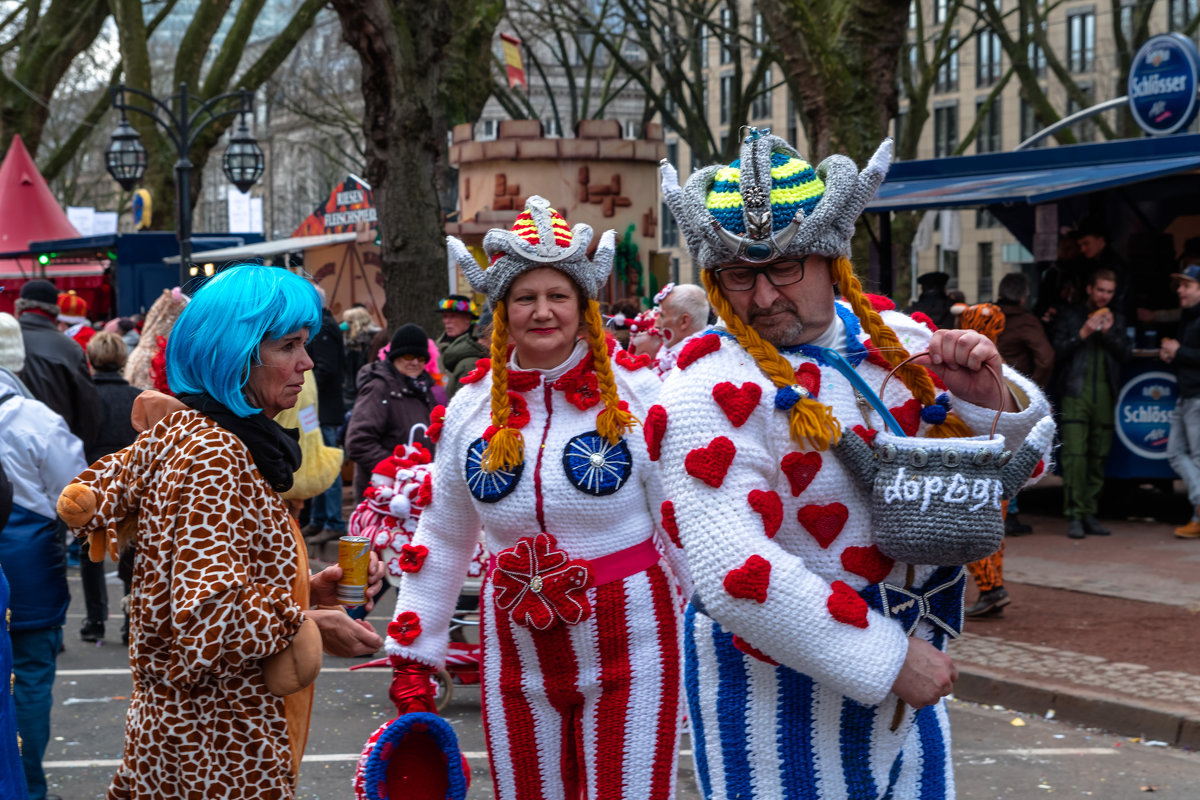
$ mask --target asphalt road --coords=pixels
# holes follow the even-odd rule
[[[959,800],[1028,799],[1052,794],[1059,797],[1093,797],[1108,800],[1145,797],[1152,786],[1155,797],[1176,800],[1200,798],[1200,755],[990,707],[952,702],[951,711]],[[101,798],[121,753],[125,707],[131,686],[127,668],[127,650],[119,643],[119,617],[109,620],[110,643],[89,646],[77,638],[83,609],[78,579],[72,578],[73,605],[66,625],[66,651],[59,657],[50,745],[45,757],[51,792],[70,800]],[[387,669],[347,670],[355,661],[327,658],[317,689],[312,729],[300,779],[301,800],[351,800],[355,764],[366,738],[393,714],[387,696]],[[471,800],[492,798],[480,717],[478,687],[457,687],[444,715],[454,726],[473,769]],[[688,740],[683,739],[678,798],[699,798],[694,782]],[[385,612],[379,609],[371,618],[382,630]]]

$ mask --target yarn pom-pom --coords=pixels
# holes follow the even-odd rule
[[[803,397],[807,394],[803,388],[797,385],[783,387],[778,389],[775,398],[775,405],[778,410],[790,410]]]
[[[923,422],[933,425],[939,425],[945,422],[947,415],[947,408],[939,404],[935,404],[923,408],[920,415]]]

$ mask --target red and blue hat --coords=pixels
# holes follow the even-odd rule
[[[465,800],[470,781],[470,772],[466,759],[459,748],[457,737],[449,723],[435,713],[411,712],[399,716],[383,725],[369,737],[357,766],[354,780],[355,800]]]

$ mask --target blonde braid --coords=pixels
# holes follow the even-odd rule
[[[758,366],[778,389],[796,385],[795,372],[786,358],[779,354],[778,350],[738,317],[709,270],[702,270],[702,278],[711,304],[741,345],[754,359]],[[789,428],[792,440],[801,447],[807,445],[817,450],[826,450],[841,437],[841,427],[830,407],[812,398],[802,398],[790,410]]]
[[[847,300],[869,336],[874,347],[879,349],[884,358],[894,366],[910,356],[894,332],[883,320],[867,299],[848,259],[840,255],[831,265],[831,278],[839,285],[843,297]],[[911,362],[897,370],[897,375],[923,407],[931,405],[936,401],[937,391],[926,368]],[[973,434],[957,416],[949,415],[941,425],[930,426],[928,434],[931,438],[969,437]]]
[[[508,391],[507,346],[507,311],[504,301],[497,301],[494,312],[491,351],[491,369],[492,377],[491,400],[491,422],[496,429],[482,456],[481,465],[484,470],[512,469],[523,463],[523,437],[518,429],[507,427],[510,410]]]
[[[589,345],[592,353],[593,365],[605,407],[596,418],[597,432],[612,444],[617,444],[625,433],[632,431],[638,420],[629,411],[620,409],[620,401],[608,352],[601,313],[597,301],[589,300],[585,315]]]

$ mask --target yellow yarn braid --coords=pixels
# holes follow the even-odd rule
[[[605,409],[598,414],[596,422],[597,432],[612,444],[617,444],[625,433],[632,431],[638,420],[628,411],[622,410],[619,406],[620,401],[608,353],[602,318],[597,300],[589,300],[585,315],[589,344],[592,355],[593,363]]]
[[[728,329],[777,388],[796,385],[795,373],[791,365],[774,346],[765,340],[750,326],[740,320],[709,270],[702,270],[702,278],[711,304],[726,324]],[[814,399],[806,398],[796,403],[790,411],[789,427],[792,440],[801,447],[808,446],[817,450],[825,450],[840,438],[841,428],[830,407]]]
[[[492,388],[491,393],[491,422],[498,430],[492,437],[482,455],[481,465],[484,470],[512,469],[523,463],[523,438],[520,431],[506,426],[510,412],[508,392],[507,347],[507,311],[505,301],[498,301],[494,310],[491,355]]]
[[[863,294],[861,286],[848,259],[840,255],[831,265],[831,279],[839,285],[843,297],[847,300],[869,336],[873,346],[880,349],[882,355],[893,365],[900,363],[910,355],[900,343],[894,332],[888,327]],[[938,393],[925,367],[912,362],[898,369],[897,375],[923,407],[933,404]],[[969,437],[973,434],[958,417],[950,414],[941,425],[929,426],[928,437],[935,438]]]

